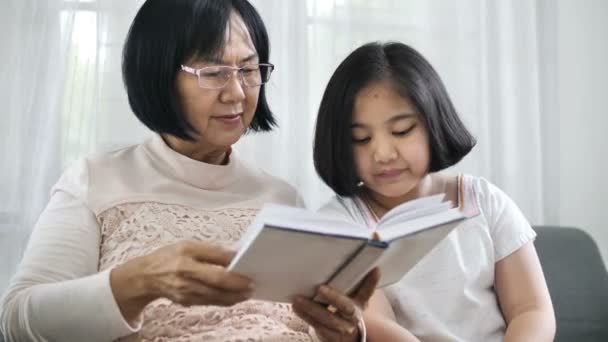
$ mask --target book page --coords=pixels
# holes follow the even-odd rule
[[[421,231],[428,230],[432,230],[437,226],[458,220],[465,218],[464,217],[458,208],[452,208],[447,210],[430,215],[420,217],[410,221],[395,222],[389,226],[384,226],[378,233],[383,241],[389,242],[412,234]]]
[[[376,229],[381,229],[384,227],[392,225],[399,222],[403,222],[413,220],[420,217],[432,215],[441,212],[446,211],[454,207],[451,201],[434,204],[432,206],[417,208],[418,209],[402,212],[397,212],[392,215],[387,219],[383,217]]]
[[[378,223],[379,226],[382,222],[391,220],[393,216],[398,215],[402,215],[405,213],[417,210],[423,208],[433,207],[441,204],[444,198],[445,198],[445,194],[442,193],[435,195],[421,198],[403,203],[393,208],[386,213]]]
[[[351,220],[346,220],[330,215],[318,213],[305,209],[273,204],[266,204],[255,218],[256,225],[264,224],[263,225],[292,230],[298,230],[321,234],[348,237],[353,237],[361,239],[368,239],[370,235],[369,230],[364,226]]]

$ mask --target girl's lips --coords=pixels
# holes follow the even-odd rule
[[[404,171],[401,169],[392,169],[388,170],[385,170],[381,172],[376,174],[376,177],[385,178],[393,178],[398,176]]]

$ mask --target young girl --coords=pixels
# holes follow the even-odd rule
[[[315,168],[321,177],[338,195],[320,210],[338,215],[345,215],[370,227],[390,209],[405,202],[424,196],[441,193],[460,207],[476,206],[481,214],[463,222],[396,284],[375,293],[364,315],[369,335],[382,339],[444,341],[551,341],[555,335],[555,322],[551,300],[533,243],[535,233],[519,209],[506,194],[485,179],[467,175],[449,175],[438,172],[461,160],[475,146],[475,140],[461,122],[438,75],[432,67],[417,51],[401,43],[370,43],[357,49],[342,62],[332,77],[323,96],[317,120],[314,153]],[[394,319],[400,326],[387,325],[384,315]]]

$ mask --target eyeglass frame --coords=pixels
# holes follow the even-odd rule
[[[240,67],[236,67],[225,65],[219,65],[209,66],[197,69],[186,65],[180,65],[181,71],[197,76],[197,85],[202,89],[210,89],[215,90],[224,89],[235,75],[235,71],[239,75],[239,79],[241,86],[251,88],[261,86],[269,81],[271,75],[275,68],[275,65],[271,63],[257,63],[255,64],[250,64]],[[200,79],[201,78],[200,74],[202,70],[213,68],[215,67],[220,67],[229,68],[233,70],[233,72],[230,77],[226,79],[226,81],[223,86],[219,87],[202,87]],[[268,72],[269,73],[267,81],[263,81],[263,77],[260,84],[251,86],[246,84],[243,77],[243,72],[247,67],[253,65],[262,66],[266,66],[270,68]]]

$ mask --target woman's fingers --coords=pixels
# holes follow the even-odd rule
[[[235,251],[224,247],[201,241],[182,241],[174,245],[178,254],[191,257],[194,259],[199,261],[222,266],[228,266],[235,255]]]
[[[357,321],[357,311],[356,303],[350,298],[344,295],[340,292],[330,287],[326,286],[320,286],[318,293],[325,301],[327,303],[336,309],[336,313],[351,321]]]
[[[317,336],[323,341],[341,341],[350,339],[354,339],[358,334],[358,329],[351,332],[342,333],[319,323],[317,320],[307,313],[296,309],[294,304],[294,312],[307,323],[314,328]]]
[[[253,291],[253,282],[245,277],[228,271],[223,265],[227,265],[233,257],[233,252],[225,248],[198,241],[183,241],[173,245],[162,248],[146,257],[145,270],[147,281],[156,297],[165,297],[177,303],[184,305],[231,305],[250,298]]]
[[[228,271],[223,267],[191,260],[184,266],[181,275],[198,281],[208,286],[229,291],[244,292],[248,292],[252,290],[254,285],[253,281],[246,277]]]
[[[239,292],[233,292],[215,288],[203,284],[193,279],[182,278],[177,280],[173,283],[171,288],[167,290],[167,298],[177,303],[185,306],[198,305],[212,305],[229,306],[245,300],[249,299],[251,295],[251,291]]]
[[[302,297],[296,297],[293,304],[294,312],[314,328],[318,336],[327,341],[354,341],[358,335],[358,323],[360,316],[359,307],[365,307],[375,290],[380,278],[380,274],[378,269],[374,269],[367,274],[352,297],[347,296],[340,292],[327,286],[321,286],[318,291],[318,295],[327,303],[329,304],[332,311],[316,302]]]
[[[323,327],[330,330],[337,332],[344,335],[348,335],[356,332],[357,327],[355,322],[346,319],[340,316],[334,314],[329,311],[323,306],[306,298],[300,297],[296,297],[293,304],[293,309],[299,316],[316,329],[319,327]]]
[[[359,330],[355,329],[350,333],[344,334],[340,334],[332,330],[328,329],[324,327],[320,327],[314,330],[321,341],[334,342],[332,341],[341,342],[358,342],[360,339],[359,334]]]
[[[380,278],[380,272],[378,268],[374,268],[373,270],[368,273],[352,296],[353,300],[363,309],[367,306],[369,300],[373,294],[379,282]]]

